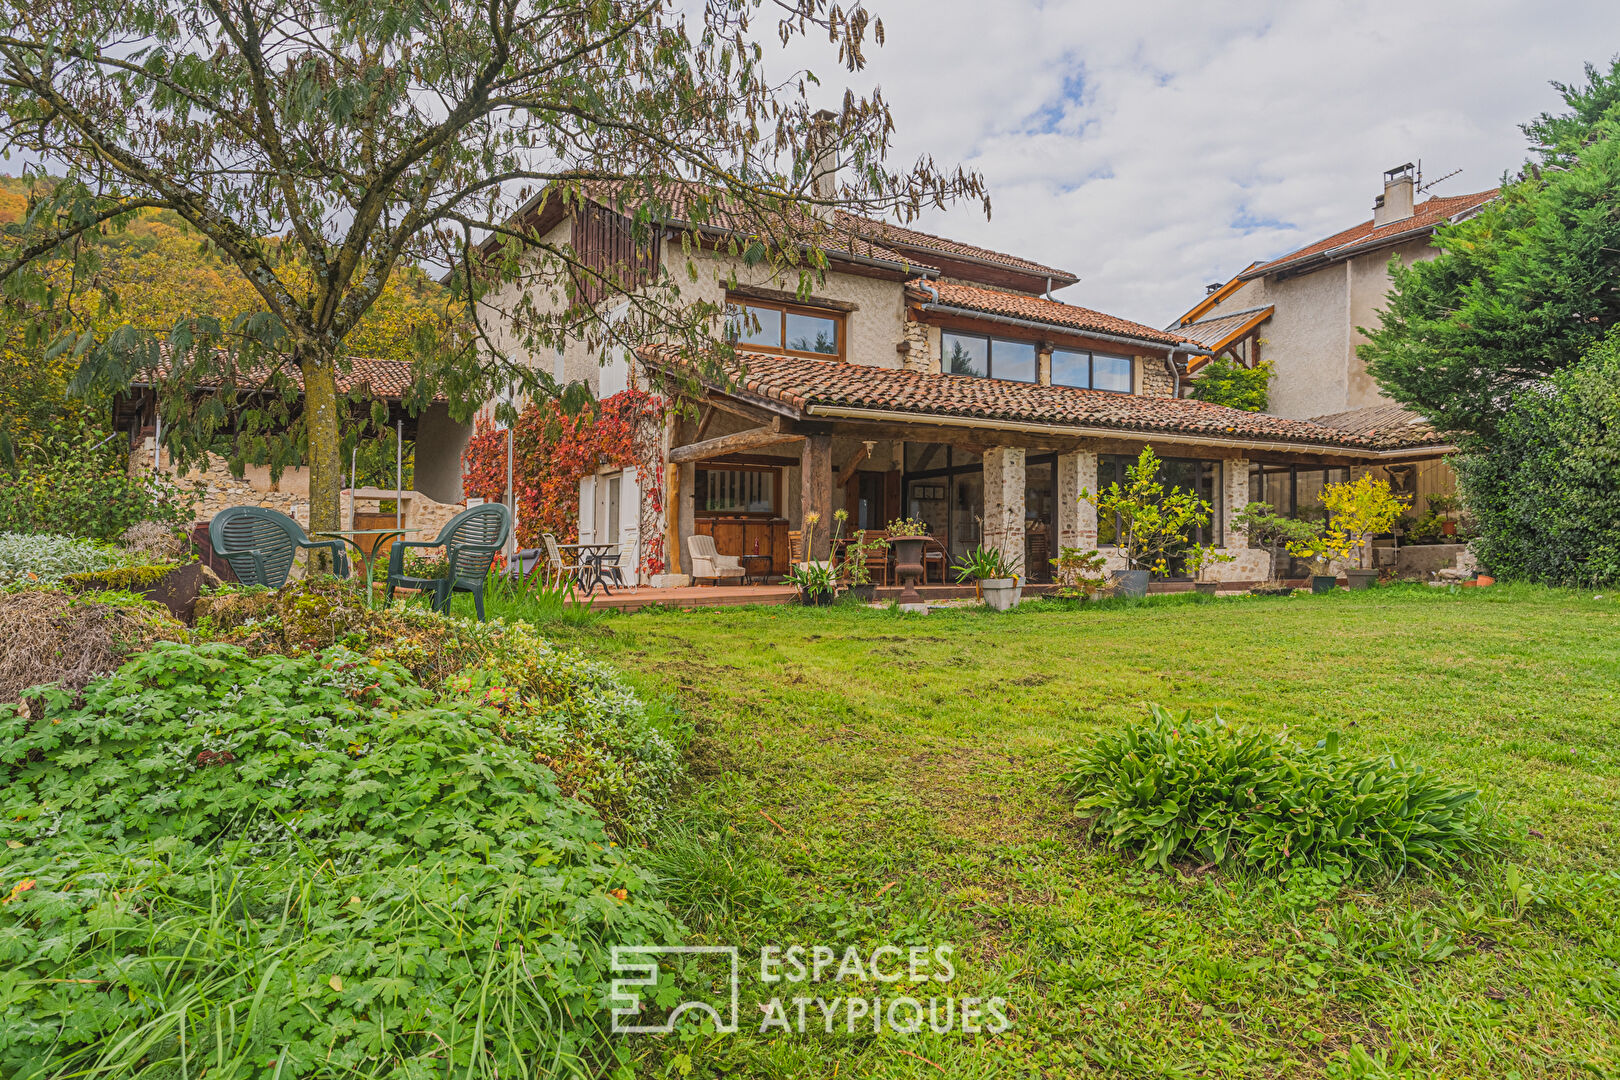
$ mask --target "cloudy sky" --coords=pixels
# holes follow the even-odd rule
[[[1457,194],[1488,189],[1524,158],[1519,122],[1561,104],[1548,80],[1580,81],[1582,65],[1620,52],[1620,5],[1613,0],[1403,0],[1246,0],[1241,4],[1211,0],[870,0],[887,30],[887,45],[870,53],[868,71],[853,78],[821,58],[811,62],[832,105],[845,87],[881,86],[895,113],[900,161],[922,151],[982,171],[992,188],[992,221],[965,207],[924,220],[923,227],[1069,269],[1083,279],[1058,297],[1160,326],[1196,302],[1206,282],[1223,280],[1255,259],[1273,257],[1370,217],[1385,168],[1421,159],[1426,182],[1461,168],[1431,193]]]

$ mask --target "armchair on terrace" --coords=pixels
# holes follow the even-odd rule
[[[712,578],[717,586],[722,578],[741,579],[746,574],[739,557],[719,554],[712,536],[695,534],[688,537],[688,546],[692,561],[691,575],[695,579]]]
[[[495,558],[504,547],[511,529],[511,516],[506,506],[498,503],[475,506],[460,513],[444,526],[437,538],[430,541],[396,541],[391,550],[387,583],[387,597],[391,600],[396,586],[433,593],[433,609],[447,613],[453,592],[467,592],[473,595],[477,619],[484,621],[484,585]],[[406,577],[403,567],[405,550],[410,547],[425,548],[444,547],[449,568],[444,578]]]
[[[349,565],[340,540],[313,541],[294,519],[277,511],[257,506],[234,506],[221,511],[208,524],[209,540],[215,554],[226,559],[239,583],[279,589],[286,583],[298,549],[328,549],[331,554],[334,574],[341,577],[348,577]]]

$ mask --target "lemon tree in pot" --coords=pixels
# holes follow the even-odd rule
[[[1357,558],[1357,566],[1345,571],[1350,589],[1365,589],[1376,581],[1378,571],[1365,565],[1369,554],[1366,542],[1370,536],[1390,531],[1409,505],[1407,500],[1393,494],[1387,481],[1365,474],[1352,482],[1325,485],[1320,499],[1328,512],[1332,534],[1338,543]]]
[[[1334,591],[1337,586],[1337,576],[1332,569],[1332,563],[1343,560],[1349,556],[1349,547],[1342,534],[1324,525],[1313,525],[1314,536],[1303,540],[1291,542],[1286,546],[1289,553],[1307,562],[1311,571],[1312,579],[1312,593],[1323,594]]]
[[[1128,567],[1113,576],[1123,596],[1144,597],[1151,573],[1168,574],[1167,558],[1187,548],[1192,530],[1209,522],[1212,506],[1194,493],[1171,485],[1168,490],[1160,477],[1161,463],[1150,447],[1144,447],[1136,463],[1127,468],[1123,486],[1117,480],[1094,495],[1082,489],[1078,500],[1095,505],[1099,521],[1110,520],[1117,523],[1117,546]]]
[[[987,606],[998,611],[1005,611],[1017,605],[1021,599],[1020,560],[1008,558],[1000,548],[981,546],[968,552],[957,566],[957,582],[964,583],[971,580],[976,582],[979,591]]]

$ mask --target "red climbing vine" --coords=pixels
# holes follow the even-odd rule
[[[513,430],[514,478],[518,507],[518,543],[525,547],[538,547],[542,533],[551,532],[564,542],[578,541],[579,481],[602,467],[637,468],[640,494],[638,570],[652,576],[665,570],[665,538],[662,523],[665,490],[661,446],[664,399],[638,389],[628,389],[600,401],[577,416],[569,416],[554,402],[531,404],[522,411]],[[493,501],[505,499],[507,431],[481,420],[462,454],[463,488],[468,495]]]

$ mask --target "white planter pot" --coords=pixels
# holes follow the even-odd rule
[[[979,583],[986,605],[996,611],[1005,611],[1017,606],[1021,599],[1021,588],[1016,578],[1005,579],[982,579]]]

